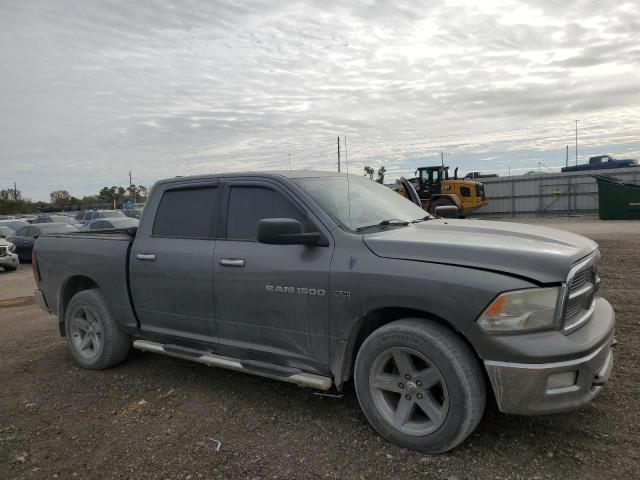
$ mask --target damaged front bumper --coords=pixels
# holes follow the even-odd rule
[[[14,252],[15,248],[12,244],[0,245],[0,267],[8,267],[13,269],[17,268],[19,264],[19,260],[18,256]]]
[[[571,353],[571,358],[556,360],[546,363],[521,363],[490,360],[483,360],[493,388],[498,406],[502,412],[529,415],[559,412],[579,407],[588,403],[595,397],[609,378],[613,365],[613,356],[611,348],[615,343],[613,328],[615,321],[613,309],[604,299],[598,299],[593,315],[588,324],[566,336],[559,332],[548,332],[548,342],[561,341],[551,336],[563,335],[563,341],[589,345],[590,349],[580,354],[575,351]]]

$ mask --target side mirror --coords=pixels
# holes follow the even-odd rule
[[[260,243],[278,245],[293,245],[298,244],[311,246],[315,246],[319,244],[322,236],[319,232],[307,233],[302,233],[302,225],[298,220],[290,218],[270,218],[260,220],[258,224],[258,231],[257,238]]]
[[[37,234],[34,234],[33,238],[35,239],[39,238],[40,234],[39,233],[35,233]]]
[[[442,206],[437,206],[435,209],[435,215],[442,218],[459,218],[459,213],[458,208],[454,205],[444,205]]]

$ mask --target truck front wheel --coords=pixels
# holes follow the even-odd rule
[[[115,321],[108,309],[106,302],[99,290],[95,289],[81,291],[73,296],[66,310],[65,317],[65,330],[67,342],[71,353],[77,363],[88,369],[98,370],[110,367],[120,363],[124,360],[130,350],[131,342],[130,337],[119,330]]]
[[[435,322],[423,319],[403,319],[388,324],[373,332],[364,342],[357,355],[355,366],[355,386],[360,405],[371,424],[384,438],[398,445],[427,453],[439,453],[447,451],[462,443],[475,428],[482,417],[486,400],[486,394],[483,376],[477,361],[467,345],[449,329]]]

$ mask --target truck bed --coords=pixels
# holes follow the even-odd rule
[[[109,306],[111,313],[124,325],[135,327],[136,322],[129,296],[128,277],[129,252],[133,237],[125,230],[99,231],[44,235],[37,239],[34,249],[37,260],[38,271],[41,279],[40,286],[49,310],[63,319],[64,315],[59,315],[64,309],[69,300],[64,294],[65,288],[73,282],[89,282],[99,287]]]

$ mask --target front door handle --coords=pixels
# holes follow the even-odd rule
[[[138,260],[147,261],[155,261],[156,259],[156,255],[154,254],[137,254],[136,257]]]
[[[240,267],[244,267],[245,263],[245,259],[236,259],[224,258],[219,261],[220,265],[225,266]]]

